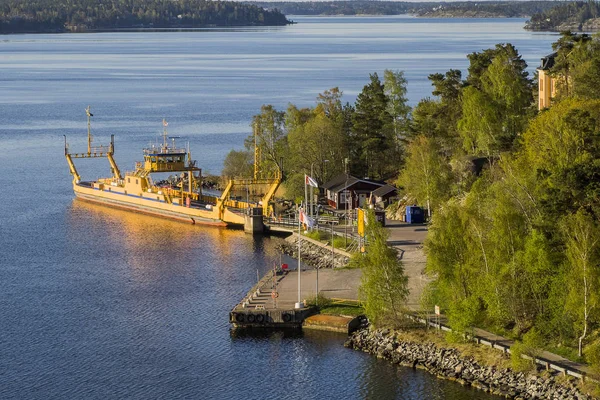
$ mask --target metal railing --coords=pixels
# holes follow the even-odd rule
[[[561,364],[560,362],[552,361],[540,356],[532,357],[522,353],[521,358],[532,361],[535,363],[544,367],[548,370],[551,369],[560,372],[564,375],[572,376],[582,380],[590,380],[595,382],[599,382],[597,377],[590,377],[588,373],[579,369],[573,368],[567,365]],[[465,336],[469,339],[479,344],[485,345],[501,351],[506,354],[511,354],[511,346],[504,343],[508,342],[512,342],[507,339],[501,340],[491,340],[475,334],[472,334]],[[452,332],[452,328],[436,319],[430,319],[428,315],[424,318],[414,314],[406,314],[410,319],[446,332]]]

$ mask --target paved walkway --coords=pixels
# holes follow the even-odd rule
[[[428,280],[424,273],[426,258],[423,249],[423,244],[427,234],[427,225],[421,224],[417,224],[413,225],[398,221],[386,220],[386,227],[390,235],[387,243],[398,250],[404,267],[405,273],[408,277],[408,285],[410,292],[407,302],[407,306],[412,310],[416,310],[420,309],[420,304],[419,300]]]
[[[261,294],[250,300],[249,306],[261,305],[268,309],[293,309],[295,304],[298,300],[298,275],[296,270],[291,270],[281,275],[277,275],[277,290],[278,296],[275,302],[271,296],[273,279],[265,280],[261,287]],[[334,298],[358,300],[358,289],[361,273],[360,269],[320,269],[318,272],[319,284],[319,292],[329,298]],[[311,268],[302,270],[300,274],[301,282],[301,287],[300,298],[302,301],[314,298],[317,289],[316,285],[317,271]]]
[[[425,260],[423,249],[423,242],[427,233],[427,225],[412,225],[401,222],[387,220],[386,225],[390,234],[388,244],[396,248],[404,264],[405,272],[408,276],[410,293],[408,301],[409,308],[419,310],[419,299],[427,281],[424,274]],[[360,284],[361,271],[356,269],[319,269],[319,290],[325,297],[358,300],[358,288]],[[278,277],[278,290],[277,308],[293,307],[298,298],[297,272],[292,269],[283,276]],[[308,266],[302,266],[308,269],[301,271],[301,300],[308,299],[314,297],[316,292],[316,270]],[[270,294],[272,285],[272,280],[261,286],[262,294],[251,301],[251,305],[264,304],[265,308],[273,308],[273,302]],[[347,227],[339,226],[335,228],[339,232],[343,232]],[[348,226],[348,233],[352,232],[352,227]]]

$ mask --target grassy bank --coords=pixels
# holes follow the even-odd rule
[[[331,299],[320,294],[317,299],[314,297],[308,300],[308,304],[317,307],[320,314],[330,315],[349,316],[353,317],[365,314],[365,311],[361,304],[357,301]]]

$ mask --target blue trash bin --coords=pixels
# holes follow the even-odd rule
[[[406,222],[412,224],[419,224],[424,223],[424,213],[422,208],[417,206],[407,206],[406,209]]]

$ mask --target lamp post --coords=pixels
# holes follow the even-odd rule
[[[344,189],[345,211],[345,223],[344,227],[346,228],[344,230],[345,234],[345,246],[347,249],[347,235],[348,213],[348,188],[347,190],[348,184],[348,173],[347,169],[348,163],[348,158],[345,158],[344,161],[345,165],[345,169],[346,181]]]
[[[310,208],[311,206],[310,215],[316,220],[314,221],[318,221],[318,211],[313,217],[313,203],[314,197],[313,190],[313,186],[311,186],[310,191]],[[316,285],[315,302],[318,307],[319,282],[319,268],[317,265],[316,270]],[[314,178],[314,173],[313,169],[314,163],[313,161],[311,164],[311,178],[315,179]],[[329,161],[329,160],[323,160],[322,163],[330,162]]]
[[[313,215],[313,206],[314,196],[313,191],[313,187],[311,184],[310,191],[310,208],[309,215],[312,219]],[[310,175],[314,180],[314,172],[313,170],[314,162],[311,163],[310,171]]]

